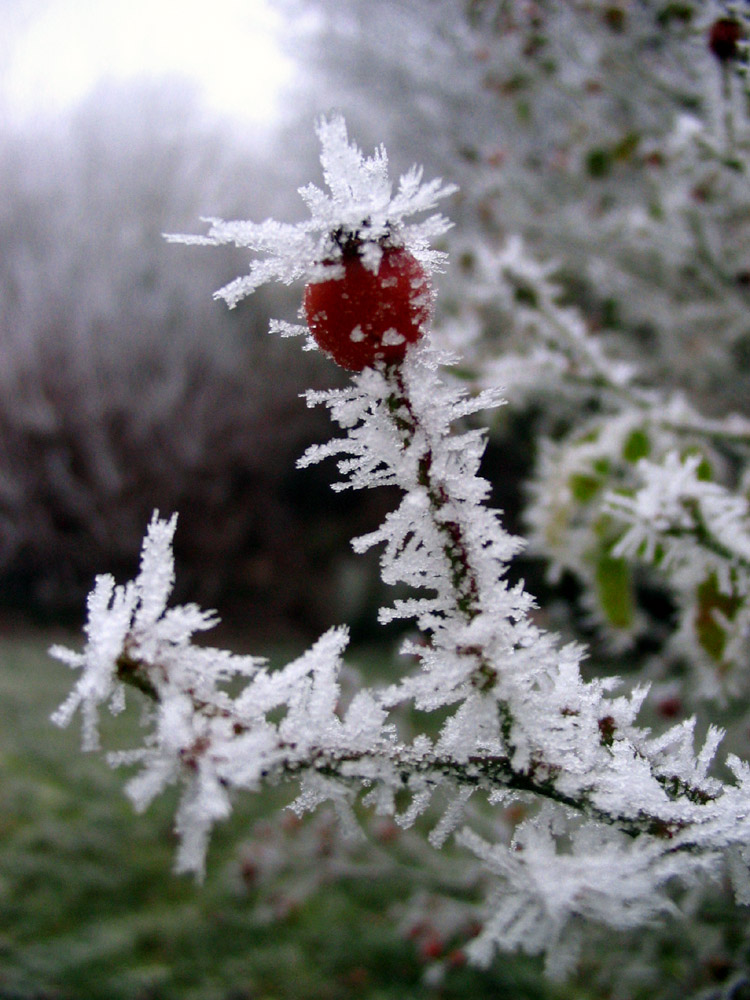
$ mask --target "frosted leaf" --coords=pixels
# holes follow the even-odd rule
[[[701,455],[689,455],[684,458],[672,450],[659,463],[642,459],[637,464],[638,483],[633,491],[610,492],[604,499],[605,507],[626,525],[626,529],[613,551],[613,555],[652,561],[658,548],[660,566],[676,575],[687,571],[694,564],[696,581],[712,572],[716,574],[721,592],[731,594],[733,590],[733,578],[739,564],[750,560],[750,508],[745,498],[728,490],[720,484],[703,479],[700,474]]]

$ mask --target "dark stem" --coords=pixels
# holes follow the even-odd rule
[[[640,809],[635,816],[610,813],[594,805],[584,788],[576,795],[560,791],[555,783],[560,771],[541,760],[532,761],[526,769],[518,769],[513,763],[512,754],[472,754],[463,762],[448,755],[430,754],[416,756],[406,747],[386,743],[361,752],[337,751],[322,747],[308,747],[299,755],[296,743],[280,741],[277,748],[289,756],[262,776],[270,782],[292,780],[309,771],[361,786],[372,782],[372,761],[378,761],[394,768],[405,788],[412,776],[418,775],[428,784],[440,784],[447,778],[460,786],[471,786],[488,792],[501,789],[528,793],[565,806],[584,816],[616,827],[633,838],[644,833],[669,840],[688,824],[678,819],[668,820]],[[161,665],[138,660],[128,652],[123,652],[117,662],[117,676],[122,682],[134,687],[155,702],[161,702],[159,681],[166,682],[166,674]],[[713,800],[713,796],[675,776],[654,775],[672,801],[684,797],[696,804],[704,805]],[[196,712],[233,717],[230,710],[195,697],[189,690]],[[210,742],[187,747],[182,760],[189,769],[194,770],[199,756],[211,751]],[[239,716],[234,720],[233,731],[238,736],[248,731],[248,725]],[[360,775],[358,764],[366,764]]]
[[[471,620],[479,614],[479,587],[477,578],[471,563],[464,531],[456,512],[450,510],[451,499],[444,484],[436,480],[433,470],[433,450],[427,438],[424,451],[418,462],[418,484],[427,491],[433,522],[444,540],[443,552],[450,567],[451,580],[456,594],[455,606],[467,620]],[[395,390],[387,399],[387,405],[395,426],[401,436],[405,446],[411,444],[420,424],[406,389],[400,363],[386,368],[386,377]]]

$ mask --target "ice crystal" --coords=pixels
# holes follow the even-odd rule
[[[423,184],[421,168],[415,167],[401,177],[395,192],[388,175],[388,159],[383,146],[368,158],[348,139],[346,124],[341,116],[335,116],[319,121],[317,131],[321,144],[321,164],[329,194],[311,183],[298,191],[310,211],[310,219],[296,224],[280,223],[270,219],[260,223],[206,219],[211,224],[207,236],[168,234],[169,241],[214,246],[228,243],[249,248],[262,256],[251,263],[249,273],[233,281],[214,293],[232,307],[263,284],[278,281],[286,284],[319,276],[321,261],[334,263],[341,260],[343,237],[354,236],[371,252],[363,254],[364,265],[377,272],[382,242],[405,247],[428,269],[440,268],[446,255],[431,248],[431,241],[451,225],[437,212],[418,222],[406,221],[411,215],[430,212],[438,202],[456,191],[455,185],[445,185],[438,179]],[[289,336],[293,329],[286,324],[282,331]],[[325,273],[328,278],[333,276],[329,267]]]

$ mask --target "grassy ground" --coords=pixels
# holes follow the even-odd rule
[[[597,942],[586,952],[576,980],[558,988],[543,979],[538,961],[506,955],[485,973],[453,961],[450,940],[437,964],[428,937],[408,933],[404,914],[419,878],[407,855],[390,844],[372,844],[342,866],[330,844],[340,828],[318,816],[299,829],[282,809],[289,792],[239,798],[233,818],[214,834],[205,884],[172,874],[174,797],[164,796],[143,816],[136,816],[122,790],[127,774],[108,767],[102,755],[81,754],[77,726],[61,732],[48,717],[69,691],[73,675],[45,654],[52,636],[0,637],[0,1000],[354,1000],[686,1000],[750,1000],[750,930],[746,916],[720,891],[699,905],[690,922]],[[106,744],[110,750],[138,745],[138,711],[132,709],[107,725]]]
[[[502,963],[488,974],[447,962],[439,984],[431,984],[419,941],[409,937],[391,920],[394,904],[405,897],[404,870],[379,878],[356,876],[320,879],[297,895],[292,880],[283,892],[255,876],[242,845],[250,829],[266,815],[266,836],[273,842],[285,836],[277,796],[239,802],[236,814],[213,839],[208,878],[203,886],[171,873],[174,842],[171,827],[175,799],[163,798],[143,816],[136,816],[121,789],[127,775],[109,768],[101,755],[82,755],[76,726],[64,732],[49,724],[49,715],[68,692],[72,678],[67,669],[46,656],[47,636],[0,639],[0,1000],[304,1000],[472,998],[551,999],[559,995],[540,978],[538,964],[524,960]],[[109,747],[134,746],[138,712],[132,711],[109,725]],[[297,877],[302,883],[316,862],[299,855]]]

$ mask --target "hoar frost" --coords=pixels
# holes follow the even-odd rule
[[[355,551],[380,548],[382,578],[409,593],[380,611],[380,620],[407,619],[420,634],[402,647],[415,667],[387,687],[363,686],[342,709],[339,678],[347,640],[346,628],[331,628],[304,655],[273,671],[261,660],[192,645],[193,635],[210,627],[216,619],[193,606],[167,607],[174,576],[171,548],[175,520],[152,519],[145,542],[139,576],[125,587],[100,577],[90,600],[84,652],[52,651],[81,673],[72,693],[53,719],[64,726],[80,708],[85,749],[97,748],[97,715],[103,704],[120,711],[127,686],[137,688],[151,702],[144,747],[112,756],[113,762],[140,767],[126,788],[140,810],[170,783],[180,785],[178,869],[203,873],[210,828],[231,811],[233,793],[285,781],[299,783],[293,808],[301,813],[329,800],[350,830],[358,825],[352,808],[358,798],[407,827],[427,813],[430,843],[439,848],[451,836],[496,878],[483,932],[470,947],[474,960],[487,963],[497,947],[547,953],[550,973],[563,974],[578,953],[581,920],[627,929],[675,912],[671,889],[728,871],[742,899],[748,898],[747,862],[750,837],[750,768],[733,756],[727,760],[734,781],[722,782],[708,773],[722,735],[712,727],[697,750],[694,719],[654,736],[636,722],[647,688],[624,691],[617,679],[584,680],[579,669],[584,650],[542,630],[532,618],[534,601],[521,585],[510,585],[504,573],[522,543],[505,531],[499,513],[486,506],[489,485],[478,475],[485,444],[484,432],[458,423],[502,401],[495,388],[470,396],[451,375],[452,358],[425,342],[409,347],[403,363],[364,368],[343,389],[307,394],[308,405],[326,405],[343,436],[308,450],[300,466],[334,458],[340,475],[335,490],[398,486],[403,499],[376,530],[354,541]],[[448,224],[439,214],[413,224],[407,216],[430,211],[451,189],[411,171],[392,192],[384,149],[367,158],[348,141],[344,122],[336,117],[319,125],[326,193],[311,185],[301,191],[312,218],[298,225],[213,221],[208,236],[181,238],[199,244],[237,243],[260,253],[247,275],[217,292],[232,306],[265,281],[314,279],[321,261],[336,253],[337,234],[348,230],[370,248],[367,265],[377,270],[381,242],[395,238],[429,268],[443,259],[429,244]],[[394,724],[394,710],[405,703],[445,718],[436,736],[404,737]],[[637,532],[655,495],[645,489],[628,500],[611,496]],[[690,462],[682,466],[684,488],[662,502],[664,518],[678,515],[693,472]],[[717,525],[744,522],[745,510],[726,511],[717,493],[710,516]],[[505,830],[511,803],[522,817],[511,836],[489,841],[487,829]],[[287,336],[300,329],[280,320],[274,329]],[[581,332],[577,327],[568,347],[577,350]],[[590,365],[600,365],[600,355],[588,352]]]

